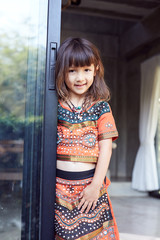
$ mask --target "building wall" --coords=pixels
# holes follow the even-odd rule
[[[160,54],[160,40],[145,45],[138,49],[138,51],[135,50],[129,57],[125,58],[125,56],[123,56],[124,62],[124,67],[125,77],[123,78],[125,82],[126,87],[125,88],[126,96],[124,97],[126,100],[126,126],[125,128],[123,127],[125,130],[126,138],[126,156],[125,160],[126,164],[126,175],[129,179],[132,175],[132,172],[136,156],[139,146],[139,123],[140,103],[140,99],[141,77],[141,70],[140,72],[141,63],[151,57],[157,54]]]
[[[62,12],[62,23],[61,40],[63,43],[63,40],[70,36],[75,37],[82,37],[87,39],[92,42],[97,46],[100,51],[105,70],[105,79],[107,83],[111,90],[112,95],[112,99],[110,103],[112,108],[113,113],[116,120],[116,115],[117,101],[116,97],[117,77],[117,61],[119,52],[118,41],[119,43],[118,30],[118,22],[114,20],[107,20],[103,18],[97,17],[93,17],[83,15],[73,14],[65,12]],[[117,156],[116,151],[118,150],[113,150],[112,160],[110,166],[112,176],[115,176],[116,172],[116,168]]]
[[[116,180],[130,180],[131,178],[135,159],[139,144],[139,139],[138,135],[139,127],[139,117],[140,95],[140,63],[149,57],[159,52],[160,48],[160,43],[152,44],[148,47],[144,47],[137,52],[133,52],[129,57],[124,56],[120,56],[120,52],[124,52],[120,48],[121,35],[130,28],[134,24],[118,20],[110,20],[110,19],[71,13],[66,11],[62,13],[62,24],[61,39],[62,41],[68,37],[82,37],[87,39],[94,43],[99,48],[105,69],[105,79],[111,90],[112,96],[110,103],[116,122],[119,133],[119,137],[116,142],[117,146],[113,151],[110,167],[111,177]]]

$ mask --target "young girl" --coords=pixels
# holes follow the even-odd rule
[[[110,182],[105,176],[109,165],[112,149],[112,141],[116,139],[118,135],[117,131],[110,107],[107,101],[109,100],[109,90],[104,81],[104,69],[97,48],[87,40],[79,38],[69,38],[60,47],[58,53],[56,67],[56,83],[58,96],[59,100],[58,105],[58,130],[56,191],[55,216],[55,239],[62,240],[62,239],[71,240],[96,240],[101,239],[114,240],[118,240],[119,236],[117,227],[110,200],[107,192],[107,188]]]

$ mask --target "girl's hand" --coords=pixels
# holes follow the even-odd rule
[[[95,187],[92,183],[86,187],[82,192],[80,195],[80,198],[82,198],[80,201],[79,205],[78,206],[78,211],[81,208],[80,212],[82,213],[83,212],[88,213],[92,206],[92,210],[95,209],[96,204],[99,197],[100,189],[101,188],[95,188]],[[86,212],[85,210],[86,208]]]

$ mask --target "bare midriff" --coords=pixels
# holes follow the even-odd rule
[[[89,163],[77,162],[65,161],[57,160],[57,169],[65,171],[76,172],[85,171],[90,170],[95,168],[96,164],[94,163]]]

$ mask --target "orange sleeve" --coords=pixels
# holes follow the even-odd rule
[[[98,140],[100,141],[105,139],[112,138],[113,141],[117,139],[118,137],[118,132],[115,124],[115,120],[114,120],[110,106],[109,106],[107,102],[106,105],[107,103],[107,108],[109,108],[109,111],[106,112],[102,114],[98,120],[97,127],[98,125]]]

